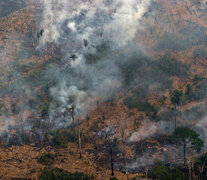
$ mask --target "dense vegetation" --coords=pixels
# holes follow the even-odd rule
[[[40,157],[38,161],[40,163],[41,163],[45,165],[49,165],[53,164],[53,163],[55,160],[56,155],[55,154],[47,153],[43,153]]]
[[[63,148],[67,147],[67,142],[76,142],[78,137],[77,134],[78,133],[74,131],[62,130],[54,130],[56,131],[52,131],[50,134],[52,137],[52,142],[55,147],[59,148]]]
[[[149,103],[146,99],[142,99],[138,96],[134,95],[135,96],[129,96],[124,99],[124,102],[127,107],[131,109],[132,108],[136,108],[140,111],[142,111],[146,113],[148,115],[153,118],[156,118],[156,116],[158,109],[154,106]]]
[[[52,169],[45,168],[43,172],[40,176],[39,179],[42,180],[90,180],[91,178],[87,175],[81,172],[79,172],[71,173],[59,168],[50,168]]]
[[[155,165],[155,166],[149,174],[149,177],[153,178],[151,179],[168,180],[175,180],[194,179],[205,180],[207,177],[207,155],[206,153],[204,154],[194,158],[192,158],[191,163],[185,166],[179,165],[175,165],[175,167],[171,168],[167,165],[165,165],[161,162],[157,162]]]

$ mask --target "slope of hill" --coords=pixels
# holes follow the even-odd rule
[[[128,6],[127,12],[124,8],[117,9],[115,5],[109,10],[93,10],[95,1],[86,1],[86,5],[75,10],[69,6],[57,2],[46,6],[40,1],[0,1],[0,133],[2,144],[0,151],[0,175],[1,179],[22,178],[37,178],[45,166],[37,162],[43,151],[57,154],[53,166],[61,168],[70,172],[80,171],[95,177],[95,179],[110,179],[110,150],[111,140],[114,139],[114,156],[116,175],[119,179],[125,179],[126,175],[120,172],[144,172],[152,167],[156,160],[160,160],[166,163],[180,163],[182,158],[180,153],[182,149],[169,143],[168,138],[174,129],[174,116],[173,105],[170,100],[172,90],[177,89],[183,92],[182,100],[177,117],[178,126],[188,126],[199,132],[204,141],[206,137],[205,128],[206,124],[207,86],[207,9],[205,1],[154,0],[140,19],[138,26],[125,22],[131,28],[137,28],[135,33],[119,24],[119,20],[115,19],[120,14],[128,13],[132,16]],[[127,36],[135,34],[133,39],[126,37],[127,44],[122,47],[124,39],[113,38],[114,32],[122,37],[123,30]],[[65,148],[54,147],[56,142],[66,140]],[[61,16],[61,12],[65,13],[69,8],[74,16]],[[119,31],[110,24],[114,17],[113,23],[119,28],[123,28]],[[91,5],[91,9],[86,10],[87,3]],[[189,156],[195,153],[188,149]],[[82,142],[82,148],[76,144]],[[81,150],[82,158],[78,158]],[[129,173],[129,177],[137,176]],[[52,15],[53,9],[57,16]],[[67,140],[68,136],[75,139]],[[203,151],[206,151],[206,141]],[[107,32],[111,28],[113,32]],[[102,23],[107,25],[102,27]]]

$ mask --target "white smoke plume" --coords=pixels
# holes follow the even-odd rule
[[[93,42],[97,37],[97,33],[102,33],[104,37],[115,40],[118,44],[125,45],[129,41],[133,40],[138,29],[141,28],[140,21],[150,5],[151,0],[130,0],[126,1],[122,0],[118,0],[111,2],[104,0],[84,1],[86,0],[70,0],[72,1],[64,0],[60,1],[54,0],[44,0],[43,3],[44,7],[43,18],[41,26],[45,31],[43,41],[42,43],[55,41],[55,43],[59,41],[62,35],[63,31],[63,26],[67,26],[69,31],[72,31],[72,33],[78,33],[75,35],[82,40],[83,38],[88,39]],[[98,41],[93,43],[99,43]]]
[[[173,131],[173,122],[161,121],[157,122],[153,122],[149,120],[144,120],[141,125],[139,129],[136,132],[132,133],[132,134],[128,140],[128,142],[138,142],[146,139],[151,137],[155,137],[161,135],[167,135]]]
[[[59,84],[51,89],[51,94],[54,100],[60,104],[58,109],[54,102],[51,106],[50,110],[53,115],[57,113],[56,110],[59,109],[59,112],[64,113],[68,106],[75,105],[76,113],[83,114],[87,112],[89,107],[95,103],[95,99],[99,98],[104,100],[112,96],[122,85],[122,79],[113,54],[111,53],[124,48],[127,44],[132,44],[138,29],[142,28],[140,21],[150,5],[150,0],[131,0],[127,1],[119,0],[111,2],[104,0],[84,1],[86,0],[64,0],[60,1],[50,0],[44,0],[43,3],[44,8],[42,21],[39,29],[44,29],[43,37],[40,40],[39,46],[40,48],[51,42],[64,47],[64,62],[75,75],[69,73],[59,80]],[[94,64],[87,64],[86,59],[84,55],[89,53],[93,55],[97,53],[97,47],[106,43],[109,50],[110,57],[106,55],[100,58],[101,60]]]
[[[128,140],[130,142],[137,142],[145,139],[155,135],[158,132],[159,128],[158,124],[153,122],[151,122],[147,120],[145,120],[144,122],[143,120],[141,127],[138,129],[139,130],[133,133],[132,134]]]
[[[207,7],[207,0],[203,0],[201,3],[201,9],[206,9]]]
[[[165,146],[155,151],[148,149],[148,151],[143,154],[137,155],[135,159],[127,165],[130,171],[134,171],[136,172],[144,168],[145,169],[149,169],[153,166],[155,162],[160,161],[164,163],[165,164],[170,164],[172,165],[176,163],[181,163],[183,159],[183,156],[182,151],[183,151],[182,147],[181,147],[174,145],[165,145]],[[188,150],[189,152],[189,149]]]

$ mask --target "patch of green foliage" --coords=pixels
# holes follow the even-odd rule
[[[207,153],[205,153],[195,158],[194,159],[195,164],[194,165],[194,171],[196,175],[200,177],[200,179],[207,179]]]
[[[184,165],[186,165],[186,147],[190,145],[192,146],[190,147],[198,152],[200,152],[200,151],[204,145],[204,144],[203,140],[199,137],[200,135],[198,133],[191,129],[187,127],[179,127],[177,128],[176,128],[171,137],[171,141],[176,144],[183,146],[183,157]]]
[[[155,168],[152,173],[154,178],[156,179],[163,180],[171,180],[171,177],[169,169],[164,165],[160,162],[158,162]]]
[[[185,127],[178,127],[178,129],[177,127],[172,135],[172,140],[176,143],[184,145],[184,149],[188,144],[191,144],[191,148],[193,148],[193,149],[198,151],[199,152],[203,146],[204,144],[204,142],[199,138],[199,134],[189,128]]]
[[[111,177],[113,178],[110,178],[110,180],[117,180],[119,179],[115,177]]]
[[[52,131],[50,134],[52,137],[52,141],[53,145],[57,148],[65,148],[67,147],[67,143],[69,142],[73,142],[77,141],[77,133],[74,131],[68,132],[70,131],[64,130],[54,130],[56,131]]]
[[[147,115],[151,115],[152,118],[156,118],[156,113],[157,115],[158,110],[155,106],[151,105],[146,99],[143,99],[138,96],[134,95],[135,96],[129,96],[124,99],[124,103],[129,109],[136,108],[140,111],[142,111],[146,113]]]
[[[184,172],[184,169],[178,166],[175,167],[175,169],[170,169],[165,165],[161,162],[159,160],[155,165],[154,169],[149,173],[151,178],[153,179],[160,180],[184,180],[186,175],[187,178],[187,174],[188,173]]]
[[[45,168],[41,175],[40,174],[39,180],[90,180],[91,178],[87,175],[81,172],[79,172],[71,173],[64,170],[56,167],[57,168],[53,168],[51,169]]]
[[[49,165],[53,164],[53,163],[55,159],[56,155],[49,153],[43,153],[40,157],[38,161],[40,163],[45,165]]]
[[[176,89],[176,90],[171,91],[170,94],[170,98],[171,102],[175,107],[180,105],[181,101],[181,97],[183,96],[183,92],[179,90]]]
[[[65,148],[67,147],[67,143],[70,142],[78,142],[78,132],[74,129],[72,130],[55,130],[51,132],[50,133],[51,138],[52,138],[51,140],[54,147],[59,148]],[[80,135],[82,140],[82,143],[86,143],[90,141],[90,136],[84,135],[81,131]]]

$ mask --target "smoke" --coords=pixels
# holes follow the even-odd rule
[[[75,104],[75,110],[77,114],[82,115],[87,113],[89,109],[95,105],[97,98],[101,101],[103,101],[109,98],[122,87],[122,78],[116,57],[116,53],[131,44],[132,45],[138,29],[143,28],[140,21],[150,5],[150,1],[136,0],[125,1],[121,0],[112,2],[102,0],[88,1],[65,1],[44,0],[43,3],[44,8],[42,21],[39,28],[44,30],[44,34],[39,43],[39,49],[43,48],[49,43],[54,43],[62,48],[62,54],[64,58],[60,60],[67,66],[63,70],[57,67],[54,69],[55,75],[59,77],[56,85],[50,89],[53,100],[50,107],[50,119],[56,119],[57,110],[61,113],[66,112],[67,108]],[[87,61],[91,57],[94,59],[92,63]]]
[[[156,162],[159,161],[163,162],[165,164],[172,165],[177,163],[181,163],[183,160],[183,155],[182,151],[183,151],[182,147],[181,147],[174,145],[164,145],[164,146],[158,149],[148,149],[145,153],[137,155],[135,159],[131,161],[128,165],[129,171],[134,172],[140,171],[144,169],[151,169]],[[189,150],[191,149],[187,149],[187,152],[191,151]]]
[[[202,2],[201,0],[201,9],[204,9],[204,11],[207,7],[207,0],[203,0]]]
[[[143,120],[140,128],[139,128],[137,132],[132,133],[132,134],[128,140],[130,142],[138,142],[147,138],[149,138],[155,135],[158,131],[159,127],[157,123],[154,123],[147,120],[144,121]]]
[[[41,28],[45,30],[43,39],[41,43],[43,44],[54,41],[59,44],[62,39],[69,37],[63,37],[67,30],[71,36],[75,36],[77,44],[84,39],[88,39],[90,43],[93,43],[93,45],[98,45],[100,42],[100,35],[106,39],[111,41],[112,43],[116,42],[116,45],[125,45],[129,42],[133,41],[137,31],[140,28],[144,28],[139,24],[142,17],[146,12],[150,5],[150,0],[142,1],[144,0],[133,0],[125,1],[121,0],[110,2],[106,0],[82,1],[84,0],[74,1],[76,0],[69,1],[65,0],[61,1],[47,0],[43,1],[44,8],[43,15],[43,19],[41,24]]]
[[[147,14],[151,4],[151,0],[118,0],[114,1],[102,0],[43,0],[41,3],[43,9],[38,31],[45,30],[39,40],[38,47],[34,53],[47,51],[49,47],[53,47],[52,62],[44,66],[39,79],[36,77],[25,82],[25,79],[19,71],[25,64],[20,62],[8,67],[21,67],[13,72],[12,76],[19,81],[10,87],[15,90],[13,94],[17,98],[10,102],[2,108],[3,113],[0,117],[0,135],[5,134],[1,132],[8,132],[6,139],[12,138],[10,132],[15,130],[20,142],[23,142],[22,133],[27,132],[37,136],[38,140],[42,138],[45,130],[69,127],[72,121],[69,109],[74,106],[76,115],[83,117],[94,107],[100,102],[105,101],[116,95],[116,93],[123,89],[124,73],[126,73],[127,81],[132,82],[141,89],[141,100],[146,99],[148,89],[158,89],[163,85],[167,85],[167,80],[174,76],[179,76],[181,71],[186,71],[180,64],[172,61],[166,63],[149,60],[146,58],[139,59],[133,55],[138,53],[139,46],[147,46],[140,43],[138,38],[143,39],[139,34],[139,30],[145,30],[144,18],[147,22],[148,33],[153,43],[160,43],[159,36],[161,40],[160,51],[168,49],[174,52],[181,49],[186,49],[204,41],[205,29],[187,20],[182,22],[172,14],[168,17],[163,15],[159,4],[154,2],[157,7],[156,12],[152,12],[149,19],[145,18],[150,14]],[[156,137],[162,135],[168,135],[172,132],[174,127],[173,122],[164,121],[154,122],[148,120],[144,120],[137,132],[133,132],[127,142],[134,143],[138,143],[152,137]],[[129,165],[132,169],[139,167],[153,164],[155,160],[159,159],[168,161],[170,158],[174,158],[180,151],[177,147],[165,145],[160,152],[147,151],[144,155],[138,156],[136,160]],[[40,91],[49,92],[48,98],[50,101],[49,105],[42,102],[38,104],[40,98],[35,91]],[[205,129],[207,120],[204,117],[196,126],[197,131],[202,130],[202,138],[206,139]],[[36,108],[36,104],[48,110],[48,116],[35,119],[34,114],[40,113]],[[26,46],[22,47],[21,58],[26,60],[28,54],[31,55],[30,50],[28,52]],[[5,48],[0,53],[2,59],[6,59],[10,50]],[[207,0],[201,2],[203,10],[206,8]],[[8,109],[19,109],[20,112],[15,114]],[[17,108],[12,108],[13,102],[22,102],[17,105]],[[126,67],[123,72],[119,65]],[[34,125],[31,116],[34,116],[35,121]],[[50,123],[50,126],[44,126],[44,123]],[[156,29],[155,23],[160,23],[157,28]],[[30,103],[26,99],[34,100]],[[106,133],[114,130],[108,129]],[[2,101],[8,101],[7,97]],[[27,40],[33,42],[29,37]],[[31,115],[28,111],[35,113]],[[184,36],[187,39],[179,38]],[[16,52],[16,57],[20,54]],[[169,155],[170,150],[173,152]],[[128,60],[130,63],[126,64]]]
[[[148,120],[143,120],[141,124],[139,129],[135,132],[129,137],[128,142],[133,143],[145,140],[146,139],[153,137],[157,137],[161,135],[170,135],[168,134],[172,133],[174,127],[173,122],[174,121],[163,121],[155,122]]]
[[[143,15],[147,10],[151,1],[135,0],[131,0],[127,2],[121,0],[114,2],[110,2],[106,0],[84,1],[86,0],[70,1],[45,0],[42,2],[36,2],[37,7],[42,6],[42,13],[36,20],[40,20],[39,27],[39,32],[43,29],[43,34],[38,38],[34,29],[27,29],[27,34],[21,33],[15,30],[11,33],[3,34],[6,38],[3,42],[5,46],[0,52],[2,59],[11,63],[1,67],[2,82],[3,82],[1,94],[3,104],[1,117],[1,134],[8,133],[5,137],[6,141],[9,141],[11,130],[15,135],[16,130],[28,132],[42,134],[41,128],[38,124],[41,117],[41,125],[49,123],[51,128],[63,128],[69,126],[71,122],[69,108],[75,105],[75,113],[80,116],[85,115],[99,102],[105,101],[113,96],[116,92],[122,88],[122,84],[123,78],[118,64],[126,59],[119,55],[120,50],[125,50],[126,54],[129,54],[129,46],[133,43],[137,30],[144,28],[140,21]],[[39,68],[40,59],[37,57],[45,54],[51,45],[60,50],[54,55],[55,63],[49,63],[43,67]],[[11,51],[10,44],[13,40],[17,45]],[[50,99],[49,105],[44,102],[44,98]],[[39,40],[38,46],[35,51],[36,41]],[[35,125],[32,118],[36,119],[37,123]],[[48,117],[44,116],[48,110]],[[28,58],[28,62],[24,61]],[[34,126],[37,128],[35,131]],[[137,47],[132,48],[137,49]]]
[[[56,65],[47,71],[47,77],[49,73],[53,79],[57,79],[55,85],[50,88],[50,94],[52,98],[49,110],[49,118],[56,128],[65,127],[71,123],[69,116],[68,109],[74,105],[76,115],[84,115],[92,108],[96,105],[97,101],[104,101],[112,97],[118,90],[122,88],[123,79],[118,65],[120,62],[124,64],[126,58],[116,55],[121,51],[130,54],[135,43],[138,30],[146,28],[141,21],[151,4],[151,0],[131,0],[127,1],[119,0],[113,2],[101,0],[87,1],[81,0],[77,1],[73,0],[69,1],[65,0],[60,1],[50,0],[43,0],[43,16],[39,29],[44,29],[43,35],[40,40],[38,49],[44,49],[49,43],[53,43],[61,48],[62,59],[60,61],[61,66]],[[190,23],[186,21],[179,29],[180,33],[174,33],[177,25],[172,27],[172,33],[168,33],[168,26],[166,29],[166,35],[163,35],[160,48],[177,50],[182,49],[186,49],[192,46],[191,40],[195,38],[200,43],[200,37],[203,38],[203,29],[199,30],[197,25]],[[137,156],[137,159],[128,166],[132,169],[152,165],[154,161],[159,159],[166,162],[176,159],[182,158],[181,149],[177,147],[173,146],[164,145],[159,152],[150,151],[146,152],[141,156]],[[173,122],[159,121],[161,122],[153,122],[146,120],[142,122],[141,127],[129,137],[128,142],[132,143],[136,143],[151,137],[156,137],[162,135],[169,135],[173,130]],[[167,21],[170,27],[173,23],[169,21],[168,17],[161,17],[156,19],[164,26]],[[141,79],[145,84],[147,77],[143,78],[147,72],[145,70],[143,74],[135,80]],[[206,120],[202,120],[197,126],[199,128],[206,126]],[[160,74],[160,80],[163,74],[166,78],[169,70],[163,70]],[[180,39],[180,34],[186,36],[186,39]],[[206,7],[206,1],[203,1],[202,7]],[[151,62],[146,62],[147,70]],[[155,78],[153,73],[149,79]],[[180,75],[175,72],[174,76]],[[150,33],[153,34],[153,28]],[[188,27],[192,27],[193,33],[190,28]],[[133,48],[138,50],[138,47]]]

